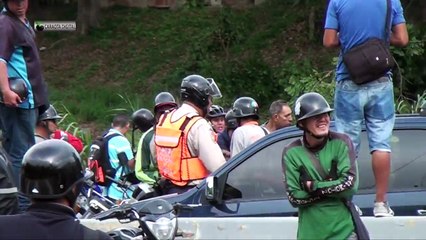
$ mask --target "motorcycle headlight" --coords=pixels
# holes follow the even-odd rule
[[[154,236],[159,240],[170,240],[174,238],[176,232],[177,224],[177,220],[175,216],[171,219],[165,217],[161,217],[154,222],[150,221],[146,221],[146,223],[149,229]]]

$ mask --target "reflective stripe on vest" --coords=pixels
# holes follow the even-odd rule
[[[12,187],[10,188],[0,188],[0,194],[6,194],[17,193],[18,191],[16,187]]]
[[[156,126],[154,140],[155,140],[158,168],[161,175],[169,180],[174,184],[180,186],[186,186],[190,181],[203,179],[209,175],[209,171],[205,167],[201,160],[196,156],[192,156],[187,143],[188,133],[191,128],[198,120],[203,119],[199,116],[190,117],[184,116],[174,122],[170,121],[174,111],[162,115],[158,125]]]

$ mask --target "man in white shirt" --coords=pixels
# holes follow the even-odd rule
[[[267,130],[268,134],[285,127],[292,125],[292,111],[289,105],[285,101],[281,100],[277,100],[273,102],[272,102],[269,109],[269,118],[267,122],[260,127],[262,127]]]
[[[232,136],[231,143],[231,158],[240,152],[259,139],[265,136],[267,132],[264,128],[260,127],[258,123],[259,116],[258,115],[259,108],[257,102],[253,98],[249,97],[241,97],[234,102],[232,110],[235,117],[237,118],[239,126],[234,132]]]

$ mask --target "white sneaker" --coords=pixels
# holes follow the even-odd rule
[[[394,212],[393,211],[389,206],[387,202],[375,202],[374,205],[374,210],[373,210],[375,218],[376,217],[392,217],[394,216]]]

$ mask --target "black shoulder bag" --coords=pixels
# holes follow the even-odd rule
[[[378,79],[383,76],[395,66],[395,62],[390,52],[388,39],[390,35],[389,30],[391,11],[391,1],[387,0],[387,8],[385,26],[385,40],[377,38],[372,38],[361,44],[352,48],[343,55],[343,61],[353,82],[360,85]]]
[[[360,240],[368,240],[370,239],[368,230],[367,229],[362,221],[358,212],[354,204],[351,200],[342,199],[342,201],[348,209],[350,211],[355,228],[355,233],[357,234],[357,238]],[[309,158],[317,171],[321,176],[324,179],[326,179],[328,175],[325,170],[321,165],[318,159],[313,153],[306,149],[307,152],[309,156]]]

